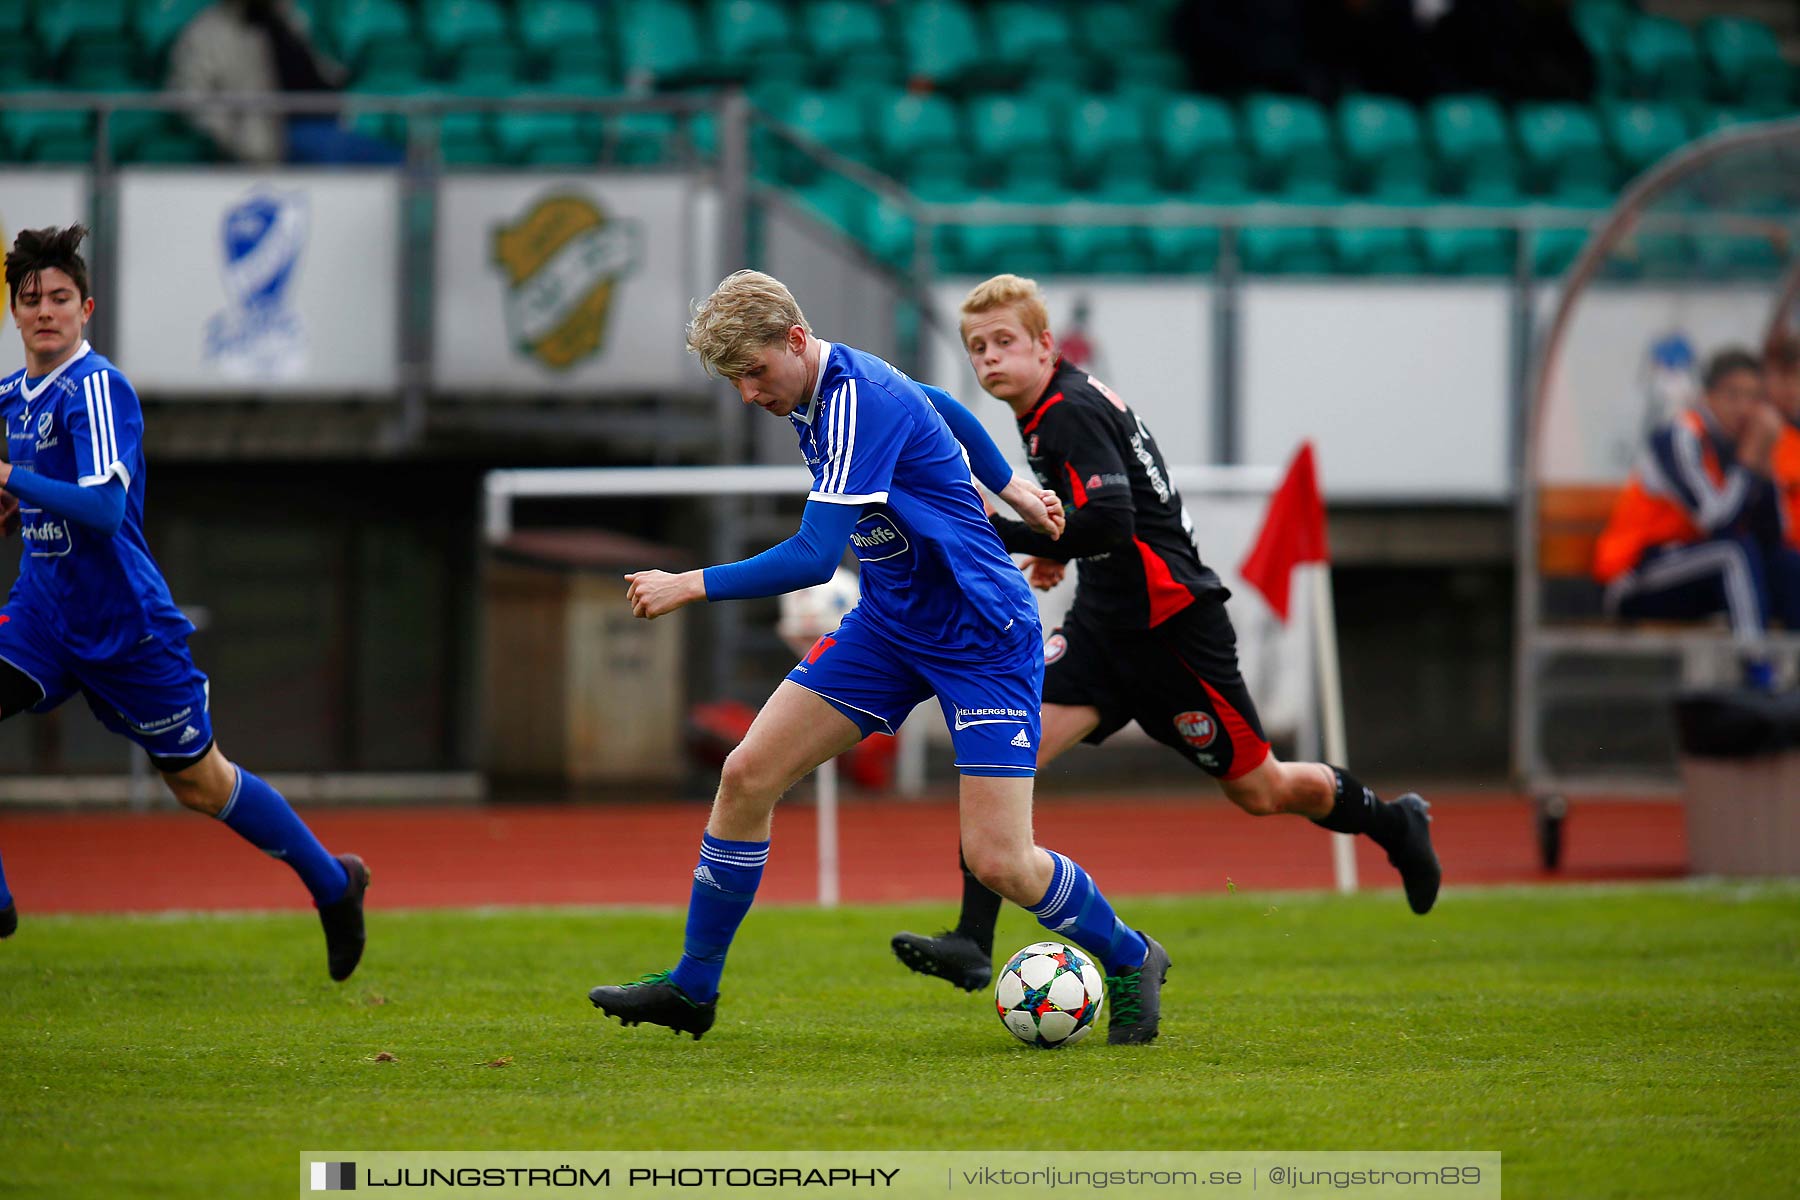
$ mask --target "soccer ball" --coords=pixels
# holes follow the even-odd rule
[[[836,630],[847,614],[859,601],[859,578],[856,572],[840,566],[828,582],[783,595],[780,601],[779,635],[798,654],[803,654],[819,638]]]
[[[1090,958],[1079,948],[1059,942],[1047,941],[1030,944],[1014,954],[1000,971],[995,990],[996,1010],[1004,1026],[1023,1042],[1038,1048],[1053,1049],[1080,1041],[1097,1023],[1105,999],[1103,975]]]

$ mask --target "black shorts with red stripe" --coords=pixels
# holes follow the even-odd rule
[[[1222,602],[1202,599],[1149,630],[1105,629],[1075,611],[1046,641],[1045,704],[1096,707],[1101,721],[1084,741],[1098,745],[1134,719],[1153,739],[1173,748],[1208,773],[1225,780],[1237,779],[1264,762],[1271,750],[1237,665],[1234,631]]]

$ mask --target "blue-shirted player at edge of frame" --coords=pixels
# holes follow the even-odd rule
[[[140,402],[122,371],[91,348],[83,333],[95,307],[80,246],[87,230],[78,226],[20,231],[4,262],[11,310],[23,341],[26,367],[0,381],[0,416],[5,422],[10,462],[0,463],[0,521],[7,533],[23,533],[21,571],[0,614],[0,720],[27,711],[44,714],[79,692],[105,727],[141,745],[182,806],[216,817],[241,837],[294,870],[313,897],[325,932],[329,973],[335,981],[350,977],[366,944],[363,905],[370,874],[358,856],[329,854],[276,789],[223,756],[212,735],[207,678],[195,667],[186,643],[195,628],[174,603],[143,535],[146,475]],[[0,872],[0,938],[12,935],[18,926],[17,906]]]
[[[1094,881],[1072,858],[1035,845],[1031,819],[1044,663],[1040,622],[1029,588],[988,520],[970,472],[1039,531],[1060,534],[1064,515],[1056,493],[1015,475],[975,417],[945,392],[920,385],[875,356],[818,339],[785,285],[759,272],[741,271],[727,277],[694,314],[686,341],[708,371],[733,383],[743,400],[791,422],[814,480],[798,534],[753,559],[677,574],[649,570],[626,576],[633,615],[653,619],[690,603],[777,595],[828,580],[849,542],[861,563],[862,599],[834,633],[819,639],[776,690],[726,762],[694,874],[682,956],[674,968],[589,992],[594,1005],[628,1025],[647,1022],[699,1037],[713,1026],[726,951],[753,901],[769,852],[772,808],[793,783],[874,731],[893,732],[915,706],[935,694],[951,731],[960,782],[960,831],[969,868],[988,888],[1029,910],[1048,930],[1094,955],[1107,975],[1111,1044],[1148,1043],[1159,1031],[1160,989],[1170,961],[1160,944],[1120,920]]]

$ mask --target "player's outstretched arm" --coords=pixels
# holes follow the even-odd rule
[[[50,513],[108,536],[117,532],[123,520],[126,504],[126,487],[122,480],[110,476],[100,483],[88,486],[44,477],[29,471],[14,471],[10,463],[0,462],[0,487],[18,499],[28,502]],[[16,521],[16,510],[10,518]]]
[[[655,570],[627,574],[628,596],[634,615],[652,619],[696,601],[738,599],[778,595],[828,581],[836,569],[862,506],[809,499],[804,512],[801,528],[793,537],[750,559],[677,574]]]

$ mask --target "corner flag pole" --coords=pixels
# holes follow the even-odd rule
[[[1322,735],[1326,761],[1347,768],[1348,764],[1339,653],[1335,629],[1335,615],[1330,566],[1327,561],[1315,567],[1315,586],[1311,588],[1314,631],[1315,676],[1323,728]],[[1332,833],[1332,859],[1337,890],[1343,894],[1354,894],[1359,887],[1353,835],[1343,833]]]
[[[1325,758],[1340,766],[1348,766],[1339,658],[1324,511],[1311,443],[1303,441],[1271,498],[1262,528],[1240,571],[1241,578],[1259,590],[1283,624],[1288,620],[1291,583],[1296,566],[1316,563],[1316,586],[1310,589],[1313,626],[1313,676],[1316,681]],[[1337,890],[1347,894],[1358,889],[1353,837],[1335,832],[1331,848]]]

